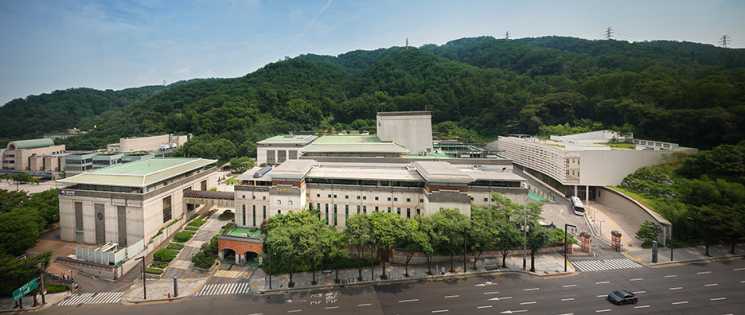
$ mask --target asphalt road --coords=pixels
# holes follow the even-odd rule
[[[579,275],[541,278],[518,273],[467,277],[436,281],[426,281],[385,285],[354,286],[335,290],[318,290],[257,296],[250,294],[206,296],[196,296],[183,301],[146,305],[105,304],[72,306],[54,306],[40,312],[46,314],[85,314],[104,313],[108,315],[129,314],[238,314],[242,315],[261,314],[445,314],[595,314],[600,313],[623,314],[743,314],[745,285],[745,259],[707,263],[673,265],[660,268],[641,268],[580,273]],[[638,293],[639,304],[619,306],[610,303],[605,297],[610,291],[623,289]]]

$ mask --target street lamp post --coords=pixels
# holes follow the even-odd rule
[[[370,281],[374,281],[374,266],[373,249],[373,245],[375,245],[371,242],[370,241],[371,255],[371,277]]]
[[[272,255],[270,249],[270,247],[267,243],[267,248],[269,255],[270,268],[269,269],[269,281],[270,291],[272,288],[272,282],[271,278],[272,274]]]
[[[526,258],[526,250],[527,228],[526,218],[527,216],[527,202],[526,200],[526,205],[524,208],[524,216],[523,214],[524,220],[523,226],[522,228],[524,232],[524,236],[523,259],[523,268],[525,271],[527,267]]]
[[[143,286],[143,299],[146,299],[146,283],[145,264],[145,256],[142,257],[134,259],[137,260],[141,260],[142,262],[142,268]]]
[[[466,253],[467,249],[466,240],[467,235],[465,234],[468,232],[466,232],[468,228],[464,227],[464,255],[463,253],[464,261],[463,263],[464,267],[464,274],[465,274],[467,270],[466,267]]]
[[[568,227],[570,226],[574,228],[576,228],[576,226],[568,224],[565,224],[565,230],[564,228],[565,236],[564,244],[565,248],[565,252],[564,250],[565,255],[564,272],[567,272],[568,251],[568,244],[567,239]]]

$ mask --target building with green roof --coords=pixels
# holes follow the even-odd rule
[[[53,139],[35,139],[31,140],[20,140],[8,142],[7,149],[3,151],[0,157],[2,166],[2,170],[8,170],[18,172],[57,172],[61,171],[61,165],[64,165],[64,157],[61,157],[65,151],[65,145],[55,145]]]
[[[154,158],[96,169],[57,181],[70,186],[60,192],[59,202],[60,208],[60,236],[63,241],[91,244],[117,243],[119,247],[125,247],[143,239],[147,242],[157,234],[160,229],[179,219],[180,225],[195,214],[194,207],[184,203],[184,191],[199,190],[207,191],[218,184],[217,168],[213,165],[217,160],[194,158]]]

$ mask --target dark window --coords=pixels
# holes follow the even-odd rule
[[[172,218],[172,211],[171,196],[167,196],[169,197],[163,198],[163,223],[164,223],[168,221]]]
[[[380,199],[377,197],[375,197],[376,202],[378,200]]]
[[[207,181],[205,180],[201,182],[201,190],[203,191],[207,191]]]
[[[407,208],[407,218],[410,218],[411,217],[411,213],[410,208]]]
[[[246,205],[243,205],[242,208],[242,218],[243,226],[247,225],[246,224]]]
[[[389,197],[388,196],[387,201],[391,201],[391,197]]]

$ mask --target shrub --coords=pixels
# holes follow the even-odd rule
[[[184,228],[185,230],[192,231],[197,231],[200,229],[197,227],[192,226],[188,226]]]
[[[221,228],[221,233],[227,231],[234,226],[236,225],[233,223],[229,223],[227,224]]]
[[[218,218],[220,220],[229,220],[234,218],[235,216],[235,214],[228,210],[226,210],[226,211],[219,215]]]
[[[177,255],[177,253],[167,249],[164,248],[157,251],[153,254],[154,259],[160,261],[169,262],[174,259]]]
[[[161,263],[153,262],[155,263],[151,263],[150,267],[154,268],[158,268],[162,269],[168,266],[168,263]]]
[[[187,224],[187,226],[198,227],[206,223],[206,219],[203,217],[201,216],[196,218]]]
[[[161,275],[164,271],[163,270],[148,268],[145,271],[146,273],[153,274]]]
[[[192,257],[192,261],[197,267],[204,268],[209,268],[214,264],[217,257],[215,256],[208,256],[203,253],[204,252],[200,252],[198,253]]]
[[[53,285],[45,284],[45,288],[47,289],[47,294],[63,292],[70,290],[68,286],[58,285]]]
[[[186,242],[192,238],[193,234],[187,231],[183,231],[175,234],[174,239],[176,241],[182,243]]]
[[[179,250],[183,249],[184,245],[176,244],[169,244],[166,248],[170,250]]]

